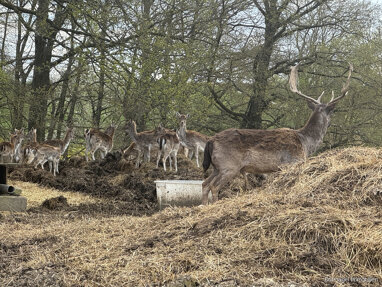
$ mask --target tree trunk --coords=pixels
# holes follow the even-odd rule
[[[93,123],[95,127],[99,128],[100,127],[102,111],[103,109],[103,101],[105,94],[105,53],[102,48],[101,51],[100,68],[99,81],[99,85],[97,95],[97,102],[95,111],[93,119]]]
[[[6,11],[4,26],[4,30],[2,43],[1,48],[0,57],[1,57],[0,61],[1,68],[3,68],[5,60],[5,49],[7,33],[8,23],[9,14],[9,10]]]
[[[37,141],[43,141],[45,136],[45,121],[47,110],[48,95],[50,84],[50,66],[52,49],[49,44],[48,35],[48,24],[46,20],[48,17],[48,11],[49,1],[45,0],[39,0],[38,3],[36,23],[35,42],[35,57],[34,72],[32,82],[32,99],[29,111],[28,129],[33,127],[37,128]]]
[[[57,109],[58,120],[57,127],[57,138],[61,138],[63,125],[65,116],[65,103],[67,96],[69,85],[70,75],[72,71],[72,66],[74,61],[74,57],[72,55],[69,59],[68,65],[66,70],[63,76],[63,81],[59,102]]]
[[[75,83],[71,97],[67,119],[67,126],[73,126],[73,122],[76,104],[77,103],[79,90],[82,72],[83,64],[79,63],[78,65],[78,69],[76,77]]]
[[[45,124],[48,107],[48,99],[50,91],[50,74],[52,53],[54,41],[57,35],[59,29],[63,24],[67,15],[64,7],[59,5],[56,11],[54,21],[54,28],[47,22],[49,15],[49,0],[38,0],[38,7],[36,13],[35,49],[34,70],[32,81],[32,99],[29,111],[28,127],[29,129],[33,127],[37,128],[37,141],[43,141],[45,137]]]
[[[277,11],[277,4],[271,1],[268,7],[267,5],[268,13],[265,19],[265,27],[264,42],[259,51],[255,57],[253,67],[253,94],[250,98],[245,115],[241,124],[241,128],[262,129],[262,115],[268,104],[265,100],[267,86],[268,84],[268,80],[272,75],[269,70],[272,53],[276,42],[277,41],[276,34],[279,27],[279,11]]]

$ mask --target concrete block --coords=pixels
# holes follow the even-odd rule
[[[0,196],[0,211],[22,212],[26,211],[27,204],[27,200],[25,197],[21,196],[11,196],[4,195]]]

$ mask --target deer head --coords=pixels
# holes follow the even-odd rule
[[[178,118],[181,130],[182,129],[186,129],[186,122],[189,117],[189,114],[181,114],[178,112],[176,112],[176,117]]]
[[[110,135],[108,136],[113,137],[116,129],[118,127],[113,123],[105,130],[105,134]]]
[[[329,124],[330,117],[338,101],[344,97],[347,94],[350,82],[350,78],[353,70],[353,66],[349,63],[349,73],[346,82],[341,90],[341,95],[336,98],[334,96],[334,92],[332,92],[332,96],[331,100],[327,103],[321,103],[321,99],[324,93],[324,90],[321,94],[317,99],[317,100],[304,94],[297,89],[298,73],[298,69],[299,65],[297,65],[292,67],[291,70],[289,81],[291,91],[299,95],[307,100],[307,103],[310,109],[317,113],[322,114],[324,120],[328,121]]]
[[[66,130],[66,136],[65,136],[68,140],[72,140],[75,136],[75,128],[73,127],[67,127]],[[85,135],[87,130],[88,131],[89,130],[85,129]],[[85,136],[86,138],[86,135]]]
[[[323,91],[317,100],[304,94],[297,89],[298,71],[298,65],[291,68],[291,70],[289,82],[291,91],[299,95],[307,100],[308,105],[313,111],[308,121],[303,128],[299,129],[298,131],[300,135],[303,142],[304,148],[307,155],[314,153],[322,141],[325,134],[330,124],[330,118],[338,101],[344,97],[347,94],[349,86],[351,74],[353,69],[353,65],[349,64],[349,72],[346,83],[344,85],[341,91],[341,95],[336,98],[334,97],[334,93],[332,93],[332,99],[327,103],[321,103],[321,99],[324,93]]]
[[[136,125],[135,121],[134,121],[130,119],[127,123],[125,128],[128,134],[133,135],[137,133],[136,126]]]
[[[163,126],[161,122],[155,129],[155,133],[154,131],[155,136],[160,136],[166,133],[166,129]]]
[[[31,129],[27,134],[25,137],[25,140],[31,142],[37,142],[37,129],[33,128],[31,128]]]

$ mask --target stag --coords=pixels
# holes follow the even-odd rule
[[[304,94],[297,89],[298,71],[298,65],[291,68],[289,82],[291,91],[306,99],[309,108],[313,111],[305,126],[297,130],[285,128],[270,130],[240,129],[231,129],[225,130],[217,134],[208,141],[205,148],[203,166],[205,172],[212,163],[213,169],[213,173],[202,183],[202,200],[203,204],[208,204],[208,195],[211,190],[212,196],[212,202],[217,201],[219,189],[239,174],[245,172],[257,174],[269,173],[277,171],[284,165],[303,161],[310,155],[316,151],[322,141],[330,123],[330,118],[338,101],[344,97],[348,91],[351,75],[353,68],[350,63],[347,80],[341,91],[341,95],[334,99],[334,92],[329,103],[321,103],[322,93],[317,100]]]

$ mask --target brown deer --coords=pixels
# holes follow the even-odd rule
[[[189,114],[181,114],[177,111],[176,115],[179,121],[179,125],[178,134],[181,144],[190,152],[190,158],[192,158],[192,154],[195,154],[196,162],[198,167],[200,167],[199,162],[199,152],[203,152],[206,144],[209,139],[209,137],[205,135],[195,131],[191,130],[187,130],[186,123],[187,119],[189,118]]]
[[[35,168],[37,168],[39,164],[43,170],[44,168],[44,164],[49,161],[49,168],[50,172],[53,172],[53,175],[56,176],[56,173],[59,173],[58,166],[60,157],[62,153],[62,151],[61,147],[57,147],[46,144],[40,144],[36,147],[31,149],[31,153],[33,153],[33,156],[32,165],[33,163]]]
[[[63,140],[59,139],[55,139],[44,141],[43,144],[44,144],[60,148],[61,154],[62,155],[64,154],[67,149],[69,145],[71,140],[74,138],[75,134],[74,135],[75,129],[71,127],[67,127],[66,130],[65,136]]]
[[[8,142],[1,142],[0,145],[0,162],[2,163],[4,162],[4,158],[8,159],[8,161],[13,162],[11,161],[16,160],[19,153],[19,148],[20,150],[22,142],[24,139],[24,131],[23,129],[17,130],[19,129],[15,129],[15,131],[10,137],[10,141]]]
[[[163,128],[160,126],[153,130],[149,131],[137,132],[136,125],[135,121],[129,120],[126,126],[126,131],[129,135],[131,139],[135,144],[134,146],[131,146],[130,151],[132,147],[138,151],[138,155],[136,161],[136,167],[138,168],[140,163],[140,159],[143,154],[145,160],[149,163],[150,159],[151,151],[154,149],[158,149],[158,144],[156,140],[159,135],[160,137]],[[125,150],[126,152],[129,148]]]
[[[85,134],[84,132],[85,137],[86,149],[85,153],[86,161],[88,161],[88,153],[90,153],[93,161],[95,158],[95,153],[99,148],[100,150],[102,160],[110,150],[111,151],[113,147],[113,140],[116,127],[112,125],[104,132],[102,132],[98,129],[90,128],[92,129],[85,129]]]
[[[25,145],[20,147],[17,154],[16,155],[16,159],[15,157],[16,162],[20,162],[22,163],[26,161],[25,152],[28,147],[34,143],[37,143],[37,130],[34,128],[33,128],[25,135],[24,139]]]
[[[298,70],[298,64],[291,69],[289,82],[291,91],[299,95],[307,100],[308,105],[313,111],[305,126],[297,130],[285,128],[270,130],[238,129],[231,129],[225,130],[217,134],[208,141],[205,148],[203,166],[205,172],[212,163],[213,171],[209,177],[202,183],[202,190],[203,204],[207,204],[209,191],[212,193],[212,202],[218,201],[218,190],[241,172],[247,172],[257,174],[268,173],[278,171],[282,165],[303,161],[310,155],[315,152],[321,143],[329,125],[331,116],[338,101],[347,94],[353,68],[350,64],[347,80],[341,91],[341,95],[336,98],[333,96],[329,103],[320,103],[323,92],[317,100],[303,94],[297,88]]]
[[[171,156],[172,156],[174,163],[175,171],[177,172],[178,171],[177,164],[177,155],[180,145],[179,137],[178,136],[177,132],[175,132],[167,130],[160,126],[157,130],[158,135],[159,134],[163,134],[157,138],[157,141],[159,145],[159,149],[157,157],[157,167],[159,167],[159,162],[163,152],[163,167],[166,172],[166,164],[167,158],[169,158],[170,168],[171,171],[172,169],[172,163]]]

